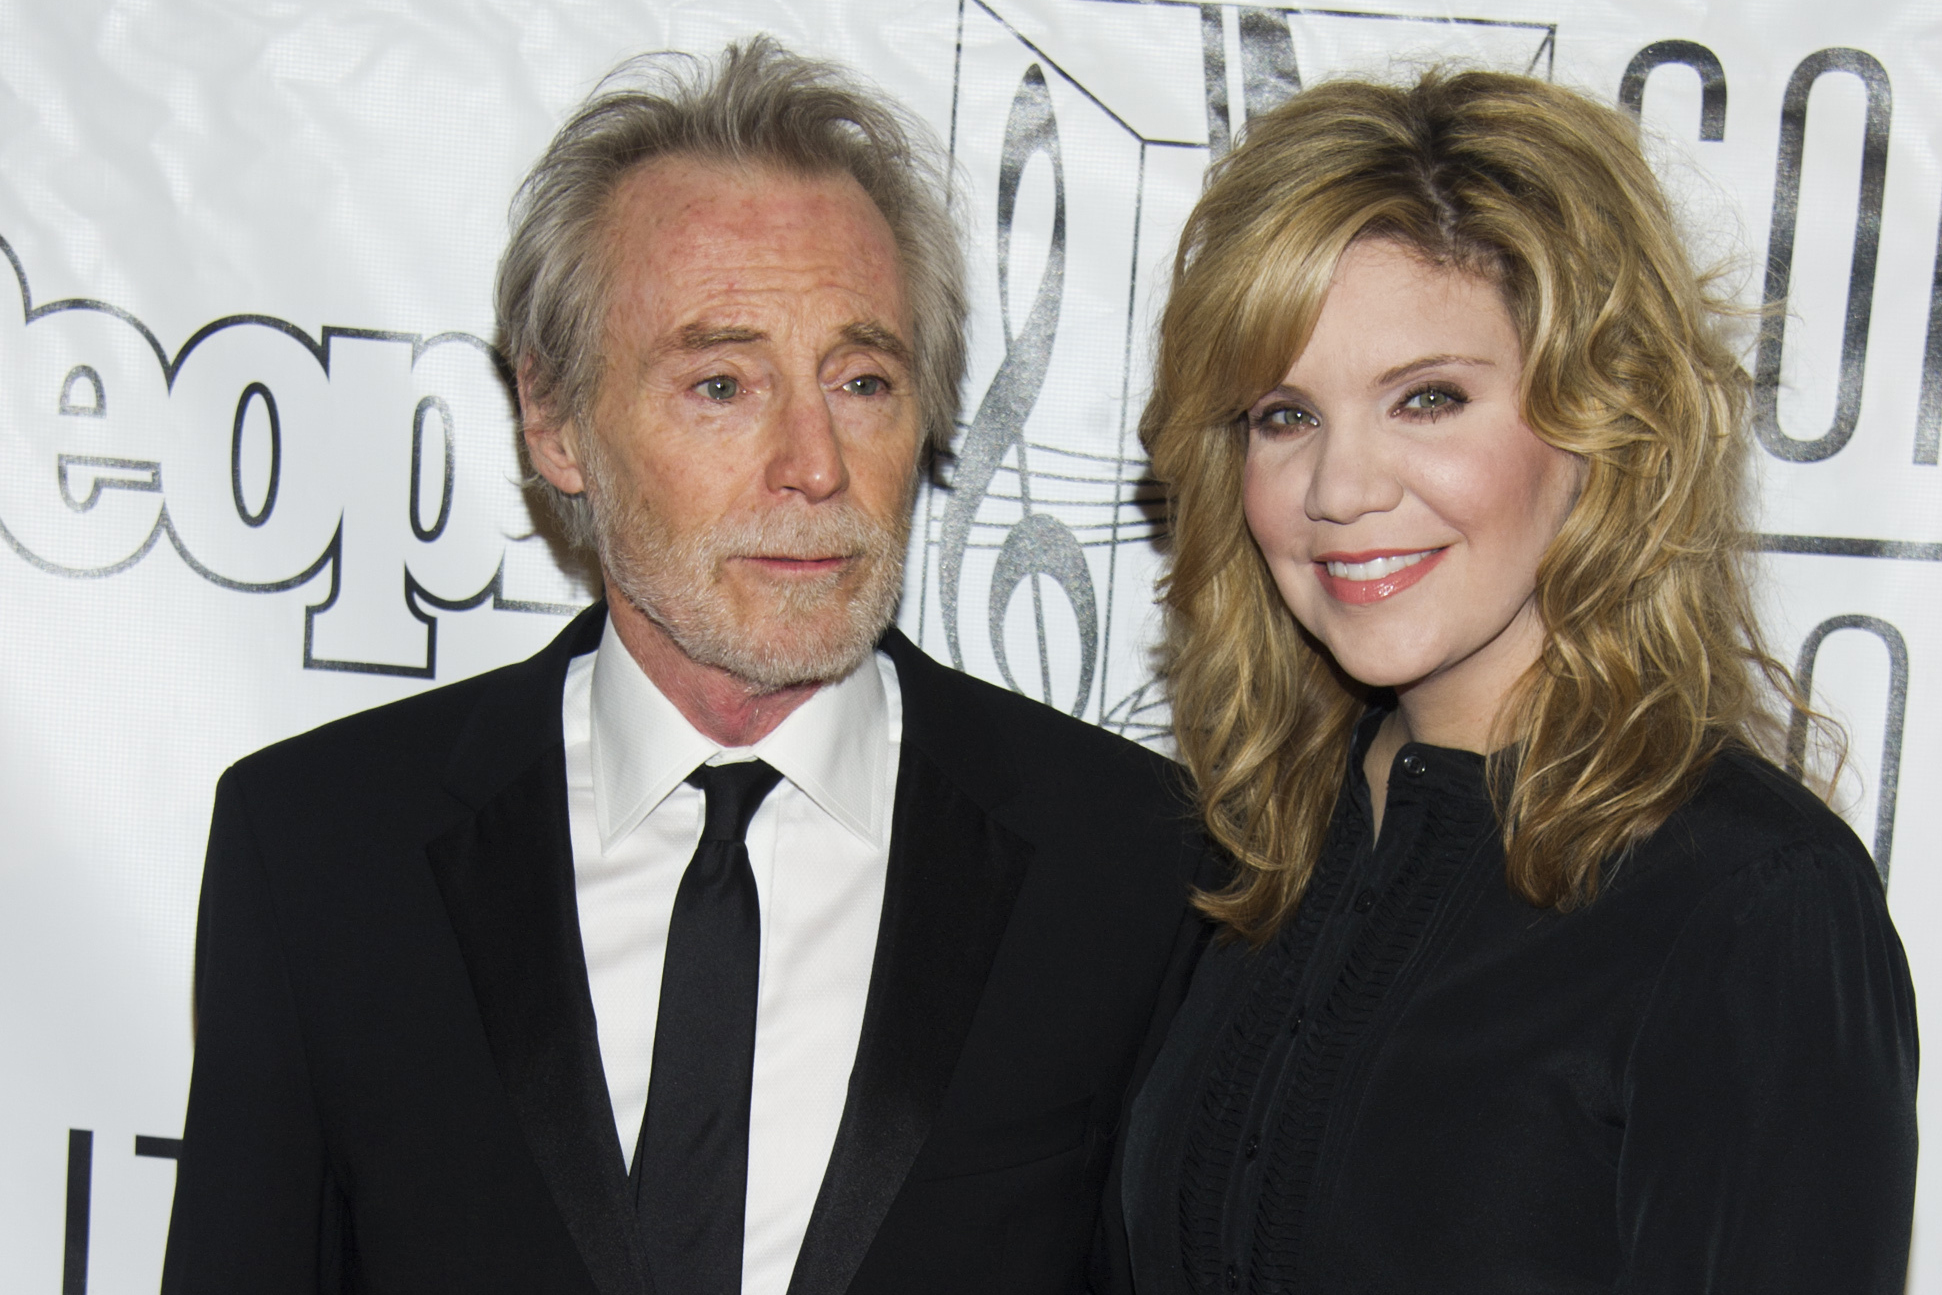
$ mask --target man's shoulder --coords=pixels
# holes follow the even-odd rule
[[[943,762],[970,771],[971,765],[994,764],[1000,767],[983,771],[998,777],[1013,775],[1026,791],[1037,788],[1078,797],[1071,807],[1082,811],[1087,803],[1120,805],[1141,800],[1144,808],[1171,815],[1187,803],[1184,770],[1165,756],[1105,728],[938,662],[905,639],[889,648],[905,695],[906,741],[915,743]]]
[[[1026,751],[1037,751],[1044,742],[1059,748],[1080,748],[1101,758],[1154,768],[1173,766],[1165,756],[1115,733],[1052,706],[940,662],[900,635],[885,645],[899,670],[900,684],[907,695],[915,692],[932,706],[946,709],[963,722],[1015,736]]]
[[[462,747],[539,740],[547,723],[557,728],[560,702],[558,674],[579,621],[533,657],[342,717],[263,748],[239,760],[225,778],[247,787],[366,787],[397,792],[440,779]]]
[[[382,758],[388,753],[404,757],[422,756],[430,749],[448,748],[482,697],[516,667],[503,667],[338,718],[260,749],[237,762],[238,771],[267,773],[299,766],[312,769],[320,762]]]

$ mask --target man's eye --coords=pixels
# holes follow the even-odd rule
[[[850,380],[843,385],[843,389],[854,395],[867,397],[880,394],[888,388],[886,380],[876,375],[864,375]]]
[[[708,399],[716,401],[727,401],[738,395],[740,390],[739,383],[731,377],[717,375],[698,383],[696,389]]]

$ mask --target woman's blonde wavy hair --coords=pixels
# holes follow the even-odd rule
[[[1391,239],[1436,265],[1496,283],[1522,342],[1522,414],[1539,438],[1584,460],[1583,491],[1537,570],[1536,601],[1546,633],[1541,657],[1504,708],[1489,777],[1502,825],[1509,886],[1534,905],[1566,909],[1594,898],[1602,870],[1693,794],[1709,762],[1727,748],[1776,749],[1779,709],[1803,702],[1786,670],[1766,650],[1751,598],[1747,548],[1747,377],[1722,327],[1735,313],[1693,267],[1630,117],[1546,82],[1503,73],[1432,71],[1407,88],[1351,81],[1319,84],[1249,124],[1244,141],[1215,165],[1181,238],[1141,435],[1169,498],[1172,545],[1163,652],[1178,743],[1211,833],[1241,864],[1231,886],[1198,898],[1203,910],[1252,942],[1272,934],[1303,894],[1342,783],[1349,734],[1371,698],[1292,619],[1246,526],[1241,503],[1247,408],[1278,383],[1306,343],[1340,257],[1356,239]]]

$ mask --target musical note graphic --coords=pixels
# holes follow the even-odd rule
[[[1004,640],[1004,617],[1013,594],[1023,582],[1030,583],[1044,701],[1054,703],[1041,577],[1049,577],[1066,596],[1077,620],[1082,668],[1072,712],[1081,713],[1089,696],[1098,644],[1098,614],[1091,576],[1076,536],[1056,515],[1033,511],[1024,427],[1044,385],[1058,325],[1066,265],[1066,198],[1057,122],[1042,67],[1033,62],[1019,83],[1006,125],[998,186],[997,278],[1006,352],[965,437],[943,524],[940,560],[940,595],[953,665],[964,667],[958,608],[964,556],[975,518],[1007,453],[1015,453],[1021,519],[1004,534],[989,593],[989,633],[1001,675],[1012,689],[1021,691],[1010,666]],[[1029,160],[1043,152],[1052,169],[1054,211],[1048,255],[1031,310],[1021,329],[1013,329],[1010,296],[1011,247],[1019,184]]]

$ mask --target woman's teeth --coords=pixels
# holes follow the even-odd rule
[[[1402,555],[1376,558],[1366,562],[1355,563],[1331,561],[1324,564],[1328,573],[1332,578],[1361,581],[1381,579],[1414,565],[1437,551],[1433,549]]]

